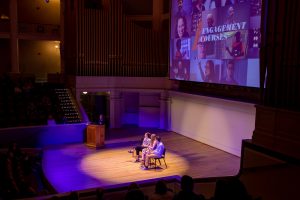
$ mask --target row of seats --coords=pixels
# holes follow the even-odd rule
[[[23,149],[19,148],[17,144],[13,142],[8,149],[1,149],[0,158],[0,166],[2,175],[0,177],[0,199],[11,199],[20,198],[35,197],[37,196],[51,194],[51,189],[48,189],[43,178],[43,175],[41,163],[41,157],[42,153],[40,149],[31,149],[27,151],[29,149]]]

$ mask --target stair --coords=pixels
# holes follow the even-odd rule
[[[75,101],[69,89],[64,88],[62,89],[56,89],[54,90],[57,97],[59,101],[59,104],[63,114],[64,122],[65,123],[81,123],[81,118]]]

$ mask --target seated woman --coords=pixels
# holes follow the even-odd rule
[[[158,158],[162,156],[165,148],[163,143],[161,142],[161,138],[158,136],[156,136],[156,148],[148,153],[148,154],[145,155],[145,158],[142,164],[142,168],[144,169],[148,169],[149,160],[152,158]]]
[[[156,134],[151,134],[151,140],[150,145],[146,148],[142,150],[142,162],[144,162],[146,158],[147,155],[154,151],[157,147],[158,142],[156,138],[157,137]],[[143,166],[143,163],[142,164]]]
[[[144,138],[142,144],[135,147],[134,148],[134,150],[132,150],[129,151],[129,153],[133,153],[133,151],[135,150],[137,158],[136,157],[136,162],[139,162],[139,152],[140,152],[145,148],[147,148],[150,144],[151,141],[150,136],[151,134],[148,132],[146,132],[144,136]]]

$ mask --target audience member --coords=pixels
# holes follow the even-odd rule
[[[176,194],[173,199],[176,200],[188,200],[186,199],[193,200],[205,200],[205,197],[202,195],[197,195],[197,194],[193,192],[194,186],[193,178],[187,175],[183,175],[181,179],[181,191]]]
[[[244,185],[238,178],[234,177],[234,178],[226,180],[218,180],[216,183],[215,193],[213,199],[214,200],[248,200],[252,199],[250,195],[248,193]]]
[[[96,199],[98,200],[102,200],[103,198],[104,193],[102,189],[97,188],[96,191]]]
[[[174,193],[169,189],[168,189],[166,184],[164,180],[159,180],[156,184],[155,189],[155,193],[151,195],[150,194],[149,200],[169,200],[173,199],[174,195]]]
[[[37,194],[36,179],[30,179],[31,176],[32,178],[33,170],[37,170],[32,168],[33,167],[28,155],[22,152],[21,150],[16,143],[12,143],[9,147],[7,154],[7,157],[5,163],[5,168],[4,170],[6,183],[7,193],[13,196],[14,197],[23,197],[21,198],[37,196]]]
[[[69,194],[68,199],[69,200],[79,200],[78,192],[74,191],[73,191]]]
[[[125,196],[125,200],[144,200],[145,198],[145,197],[144,193],[140,190],[139,186],[135,183],[131,183],[128,188],[128,190]]]

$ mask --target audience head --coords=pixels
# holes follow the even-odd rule
[[[79,199],[78,194],[78,192],[74,191],[72,192],[71,192],[68,199],[71,200],[78,200]]]
[[[144,193],[140,190],[138,189],[139,190],[134,190],[128,191],[125,197],[125,200],[144,200],[145,198],[145,197]]]
[[[139,189],[139,187],[137,183],[133,182],[128,186],[128,191],[132,190]]]
[[[96,194],[97,200],[102,200],[103,198],[104,193],[102,189],[98,188],[96,190]]]
[[[144,194],[139,188],[138,184],[134,182],[130,184],[128,188],[128,192],[126,193],[125,200],[143,200],[145,199],[145,195]]]
[[[229,199],[236,200],[249,200],[250,198],[244,185],[238,178],[232,178],[228,180],[218,180],[216,183],[216,187],[214,197],[215,200],[225,200]]]
[[[166,181],[160,180],[156,183],[155,189],[155,193],[158,194],[162,195],[166,193],[168,190],[167,186],[165,182]]]
[[[187,175],[183,175],[185,176],[182,176],[181,181],[181,187],[182,191],[191,192],[193,191],[194,184],[193,182],[193,178]]]

